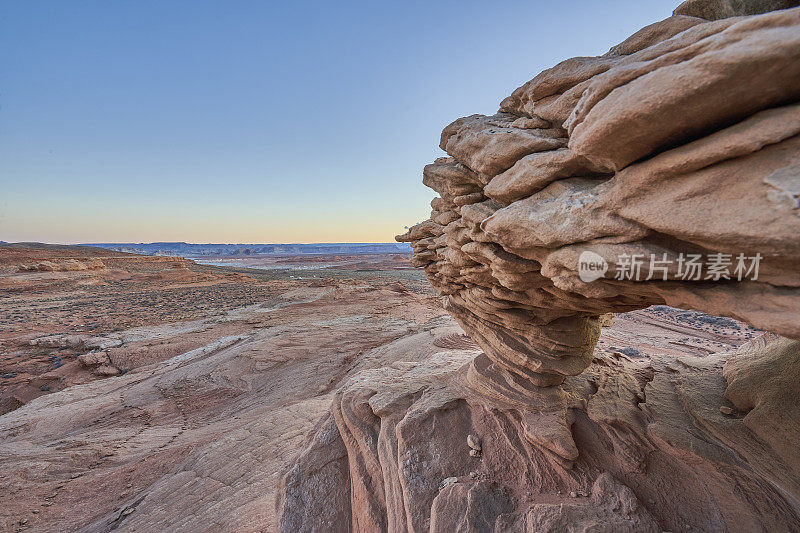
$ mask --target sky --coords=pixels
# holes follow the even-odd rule
[[[422,167],[444,154],[438,147],[441,129],[462,115],[496,113],[500,101],[538,72],[572,56],[600,55],[641,27],[669,16],[677,1],[650,0],[604,1],[475,1],[321,2],[164,0],[36,1],[2,2],[0,12],[0,240],[65,243],[180,241],[204,243],[389,242],[406,227],[427,219],[434,192],[421,185]]]

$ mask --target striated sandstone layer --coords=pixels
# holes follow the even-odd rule
[[[450,155],[425,167],[423,182],[441,195],[433,200],[431,217],[397,239],[413,244],[416,265],[424,267],[431,283],[443,295],[447,309],[509,379],[520,378],[541,386],[555,385],[589,366],[599,330],[598,315],[664,304],[732,317],[790,338],[800,339],[800,68],[800,7],[763,13],[795,3],[694,1],[681,5],[672,17],[648,26],[602,56],[569,59],[541,73],[507,97],[494,116],[474,115],[457,120],[443,130],[440,147]],[[607,267],[602,278],[591,282],[581,281],[579,263],[587,251]],[[685,267],[689,255],[700,255],[703,263],[699,277]]]

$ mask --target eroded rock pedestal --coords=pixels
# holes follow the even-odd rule
[[[278,505],[283,530],[496,531],[651,531],[700,529],[706,531],[799,530],[798,423],[797,366],[800,313],[800,10],[793,1],[689,0],[673,16],[642,29],[603,56],[572,58],[544,71],[504,100],[496,116],[473,115],[456,121],[443,130],[440,147],[449,154],[424,168],[424,183],[436,191],[431,218],[397,239],[412,243],[416,263],[444,298],[446,308],[483,351],[466,351],[361,376],[343,388],[314,440],[285,475]],[[732,317],[774,333],[736,352],[674,362],[654,359],[647,363],[595,355],[602,314],[645,308],[658,303]],[[587,252],[600,268],[597,280],[582,279],[580,263]],[[688,274],[687,257],[700,256],[701,272]],[[469,435],[483,443],[478,450],[466,441]]]

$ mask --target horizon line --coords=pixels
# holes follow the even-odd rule
[[[207,245],[236,245],[245,246],[268,245],[323,245],[328,244],[332,245],[343,244],[355,245],[396,244],[404,245],[408,244],[395,241],[377,241],[365,242],[361,241],[355,242],[350,241],[290,242],[254,242],[250,243],[224,242],[199,242],[177,241],[161,241],[139,242],[128,241],[78,242],[67,243],[59,242],[27,241],[6,241],[0,240],[1,244],[46,244],[70,246],[88,246],[113,244],[114,245],[143,245],[166,244]]]

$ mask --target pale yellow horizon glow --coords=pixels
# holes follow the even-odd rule
[[[424,204],[416,216],[411,218],[395,213],[340,213],[333,217],[320,213],[306,217],[266,216],[262,213],[242,212],[238,213],[210,214],[206,217],[186,216],[178,210],[172,213],[150,212],[146,209],[131,211],[112,207],[98,208],[90,215],[70,216],[70,212],[59,210],[23,216],[7,212],[0,216],[0,240],[11,242],[42,242],[59,244],[169,242],[262,244],[270,243],[373,242],[394,242],[394,236],[405,232],[404,226],[410,226],[428,217]]]

